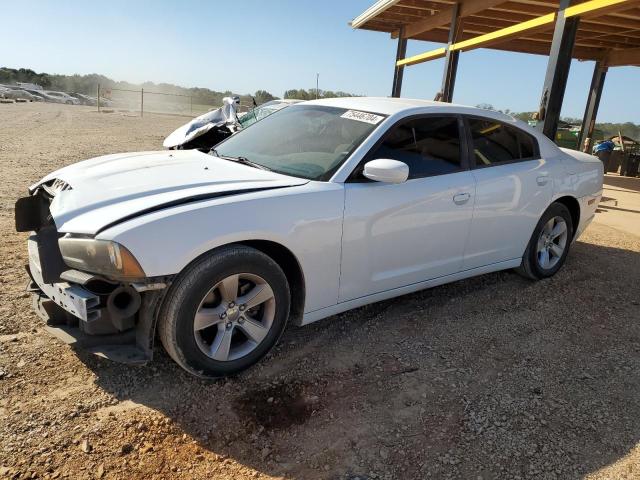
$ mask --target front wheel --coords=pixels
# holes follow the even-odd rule
[[[276,343],[284,330],[289,313],[290,293],[286,276],[276,262],[261,252],[249,247],[239,245],[221,248],[195,261],[179,275],[167,295],[159,316],[159,331],[161,340],[168,354],[185,370],[200,377],[213,378],[234,375],[258,362]]]
[[[550,277],[556,274],[565,262],[573,236],[573,224],[571,215],[567,207],[560,203],[553,203],[543,214],[534,230],[522,260],[522,264],[516,271],[525,277],[537,280]]]

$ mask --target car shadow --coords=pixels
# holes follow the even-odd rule
[[[169,418],[164,436],[178,439],[167,449],[155,447],[155,473],[171,476],[172,468],[187,469],[198,455],[210,466],[232,461],[267,475],[289,478],[496,478],[577,478],[621,461],[640,440],[640,312],[638,289],[640,252],[576,242],[564,268],[554,278],[533,283],[510,272],[498,272],[369,305],[301,328],[289,327],[275,350],[259,365],[236,378],[207,382],[186,375],[160,349],[152,365],[137,368],[116,364],[79,352],[80,357],[95,372],[97,385],[119,400],[144,405]],[[198,449],[187,456],[179,456],[180,449]],[[136,478],[135,462],[130,462],[131,478]]]

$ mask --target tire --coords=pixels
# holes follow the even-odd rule
[[[284,330],[288,319],[290,306],[290,290],[285,274],[275,261],[258,250],[239,244],[218,249],[197,259],[180,273],[170,288],[159,314],[159,335],[164,348],[174,361],[191,374],[203,378],[216,378],[234,375],[252,366],[265,356],[277,342]],[[231,300],[235,291],[237,303]]]
[[[539,280],[551,277],[557,273],[565,262],[573,237],[574,228],[571,215],[567,207],[560,203],[552,203],[541,217],[533,232],[524,254],[521,265],[515,271],[528,279]],[[563,221],[566,229],[563,233],[553,238],[555,234],[562,230],[561,225]],[[541,250],[547,250],[546,257]],[[561,254],[559,248],[561,246]]]

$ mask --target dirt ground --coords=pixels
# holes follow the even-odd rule
[[[13,204],[30,184],[57,167],[101,154],[160,148],[162,139],[185,118],[149,115],[142,118],[92,112],[90,108],[44,104],[0,105],[0,218],[2,235],[0,266],[0,478],[144,479],[204,478],[369,479],[458,478],[469,479],[607,479],[640,478],[640,237],[599,221],[616,210],[604,210],[571,250],[566,266],[553,279],[532,283],[510,272],[490,274],[371,305],[300,328],[289,327],[278,347],[257,367],[235,379],[207,383],[188,376],[159,349],[155,360],[146,367],[128,367],[75,351],[48,335],[31,309],[25,287],[26,235],[13,231]],[[627,222],[640,222],[640,212],[627,209]]]

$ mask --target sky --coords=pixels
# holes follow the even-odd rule
[[[286,89],[314,87],[318,72],[320,88],[373,96],[390,95],[397,42],[384,33],[352,29],[347,23],[372,4],[375,0],[271,0],[227,0],[135,1],[113,0],[105,2],[30,0],[28,11],[22,3],[4,0],[0,35],[0,66],[30,68],[39,72],[66,74],[100,73],[114,79],[140,83],[146,81],[171,83],[187,87],[195,86],[243,94],[263,89],[281,97]],[[499,109],[534,111],[538,107],[548,57],[480,49],[460,54],[454,103],[473,105],[488,103]],[[640,123],[640,67],[617,67],[608,71],[597,121]],[[405,68],[402,97],[432,99],[440,88],[443,59]],[[562,115],[582,118],[594,63],[573,60]],[[427,42],[408,41],[407,56],[440,46]]]

